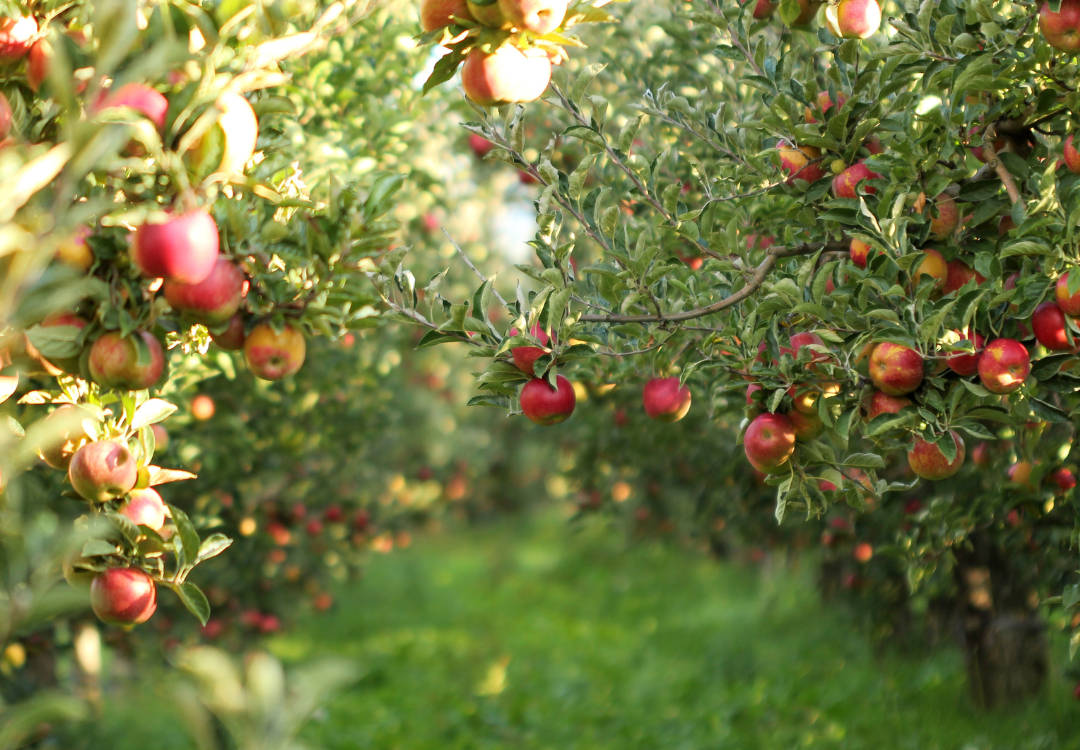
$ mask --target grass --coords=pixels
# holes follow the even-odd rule
[[[1039,750],[1080,748],[1080,708],[1058,676],[1044,698],[989,715],[973,708],[966,696],[961,655],[947,648],[927,655],[875,654],[863,636],[853,630],[849,613],[824,608],[815,595],[811,569],[759,571],[711,561],[688,551],[652,542],[629,544],[618,532],[591,525],[575,531],[559,520],[543,517],[422,540],[412,548],[372,559],[364,581],[339,593],[339,609],[272,641],[272,650],[289,662],[330,655],[355,660],[365,677],[330,702],[304,730],[309,746],[328,749],[435,750],[510,748],[517,750],[738,749]],[[145,747],[147,742],[129,723],[126,744],[95,747]],[[106,735],[125,713],[117,707],[98,727]]]

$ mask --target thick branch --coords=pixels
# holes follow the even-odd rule
[[[1011,202],[1015,204],[1021,201],[1021,194],[1013,177],[999,157],[994,147],[993,142],[995,135],[992,125],[985,134],[984,152],[987,157],[987,165],[993,169],[1003,184]]]

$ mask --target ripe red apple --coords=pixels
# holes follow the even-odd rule
[[[794,452],[796,436],[794,428],[789,418],[782,414],[767,413],[757,416],[748,426],[744,435],[744,451],[748,460],[756,470],[766,473],[775,472],[790,459]]]
[[[239,350],[243,348],[245,339],[245,322],[243,314],[238,313],[232,316],[225,327],[218,332],[212,332],[211,336],[214,342],[223,349],[228,350]]]
[[[861,160],[845,169],[833,178],[832,187],[834,195],[838,198],[847,198],[852,199],[857,197],[857,189],[864,180],[878,179],[882,176],[874,172]],[[871,195],[877,192],[875,187],[867,185],[863,187],[866,194]]]
[[[820,91],[815,98],[817,108],[823,116],[832,108],[834,104],[828,91]],[[814,115],[813,111],[809,106],[805,108],[805,118],[807,123],[813,124],[818,122]],[[846,96],[842,94],[838,94],[838,107],[843,107],[847,100]]]
[[[966,336],[957,331],[952,331],[953,344],[966,338],[974,347],[974,353],[967,353],[960,351],[954,351],[946,356],[946,364],[954,373],[966,377],[977,373],[978,364],[985,342],[984,337],[976,333],[968,332]]]
[[[469,13],[476,21],[485,26],[493,28],[501,28],[506,24],[506,20],[499,6],[498,0],[468,0],[467,5]]]
[[[929,276],[934,282],[935,289],[940,292],[945,287],[948,276],[948,266],[942,254],[934,249],[928,248],[923,250],[923,258],[915,268],[913,275],[913,283],[916,287],[923,276]]]
[[[1080,316],[1080,291],[1070,295],[1068,287],[1070,271],[1065,273],[1058,279],[1055,289],[1055,297],[1061,310],[1066,314],[1073,317]]]
[[[543,425],[550,425],[562,422],[570,417],[576,405],[576,398],[573,387],[565,377],[559,375],[556,379],[556,388],[552,388],[545,380],[536,378],[525,384],[520,394],[520,405],[523,412],[532,422]]]
[[[951,260],[947,262],[947,273],[944,285],[942,289],[942,294],[949,294],[960,289],[970,281],[974,279],[978,285],[986,281],[985,277],[971,269],[967,264],[960,260]]]
[[[495,148],[495,144],[482,136],[475,133],[470,133],[468,139],[469,147],[478,158],[483,158]]]
[[[82,424],[83,420],[92,419],[92,414],[84,408],[74,404],[63,404],[56,409],[42,420],[42,433],[45,437],[39,448],[39,456],[46,464],[55,469],[67,470],[73,455],[89,438]]]
[[[956,454],[952,462],[947,461],[939,447],[934,443],[918,438],[908,452],[907,457],[909,466],[916,475],[924,479],[937,480],[949,477],[957,473],[964,462],[965,454],[965,448],[964,441],[956,431],[949,431],[956,447]]]
[[[1022,343],[1013,339],[998,338],[992,341],[985,348],[978,364],[978,372],[982,385],[993,393],[1006,394],[1015,391],[1023,384],[1031,370],[1030,355]]]
[[[215,404],[212,398],[205,394],[198,394],[192,400],[190,409],[192,417],[198,421],[206,421],[212,418],[216,410]]]
[[[985,442],[980,442],[975,445],[971,452],[972,463],[977,466],[982,467],[989,465],[991,457],[989,444]]]
[[[269,323],[263,322],[256,325],[247,336],[244,343],[244,353],[249,369],[258,377],[267,380],[277,380],[291,375],[297,372],[303,364],[306,356],[306,342],[302,332],[292,324],[286,324],[280,332],[275,330]]]
[[[789,339],[789,346],[779,348],[779,353],[797,359],[802,348],[812,345],[820,347],[824,347],[824,341],[816,334],[808,332],[798,332],[791,335]],[[817,351],[811,350],[810,363],[828,361],[828,355]]]
[[[514,27],[540,35],[548,34],[558,28],[563,21],[567,10],[568,0],[498,0],[500,10],[505,19]]]
[[[96,576],[90,586],[90,604],[96,616],[105,623],[117,625],[131,625],[145,623],[156,611],[156,587],[152,578],[141,570],[130,568],[109,568]]]
[[[159,340],[147,331],[137,331],[126,337],[115,331],[105,333],[96,340],[90,348],[88,366],[90,377],[102,387],[129,390],[141,390],[150,388],[161,382],[166,373],[166,363],[164,350]]]
[[[1052,472],[1050,476],[1051,481],[1055,484],[1059,492],[1064,493],[1069,491],[1076,487],[1077,483],[1077,479],[1071,470],[1064,467],[1060,467]]]
[[[917,389],[923,380],[924,372],[924,363],[922,355],[917,351],[909,347],[891,342],[881,342],[875,346],[870,356],[869,367],[869,375],[875,386],[886,395],[895,396],[905,395]]]
[[[449,26],[454,23],[452,17],[467,20],[472,19],[466,0],[422,0],[420,6],[420,20],[422,29],[426,32],[432,31]]]
[[[858,542],[853,549],[853,556],[856,561],[863,564],[868,563],[873,556],[873,549],[872,545],[866,542]]]
[[[751,1],[755,2],[754,8],[752,12],[752,18],[760,20],[771,17],[775,10],[778,3],[773,0],[740,0],[740,3],[745,6]]]
[[[1080,0],[1061,0],[1059,11],[1053,13],[1049,2],[1043,2],[1040,10],[1039,19],[1040,30],[1047,42],[1058,49],[1069,52],[1075,52],[1080,51]]]
[[[796,147],[781,141],[778,146],[782,170],[789,175],[786,183],[792,185],[796,179],[803,180],[809,183],[815,182],[824,176],[824,170],[819,162],[821,155],[820,149],[809,146]]]
[[[138,470],[135,459],[125,444],[116,440],[103,440],[85,444],[74,453],[68,467],[68,479],[78,494],[89,501],[101,503],[128,493],[136,483]]]
[[[894,414],[899,412],[903,409],[912,405],[911,400],[901,396],[892,396],[881,391],[875,390],[866,398],[864,405],[867,420],[871,420],[882,414]]]
[[[535,375],[534,368],[535,362],[541,357],[551,352],[548,348],[551,339],[539,324],[535,324],[530,330],[530,335],[539,341],[542,346],[519,346],[511,348],[511,356],[516,367],[523,372],[531,376]],[[515,336],[519,333],[515,327],[509,331],[511,336]]]
[[[684,386],[680,387],[679,378],[675,377],[655,378],[648,381],[644,387],[642,397],[645,411],[650,418],[670,422],[676,422],[683,418],[690,408],[692,397],[690,389]]]
[[[874,34],[880,26],[881,20],[881,11],[878,0],[841,0],[837,3],[828,5],[825,12],[826,23],[831,33],[839,38],[852,39],[865,39]]]
[[[201,209],[178,215],[173,214],[163,222],[142,224],[135,232],[131,247],[132,260],[146,277],[162,277],[169,281],[191,284],[198,284],[206,279],[213,271],[219,255],[219,235],[217,226],[211,215],[205,210]]]
[[[1080,174],[1080,151],[1074,145],[1074,135],[1070,134],[1065,140],[1063,150],[1063,157],[1067,168],[1074,173]]]
[[[944,240],[950,237],[959,225],[960,216],[958,207],[953,197],[947,193],[941,193],[935,199],[932,210],[930,225],[930,233],[933,238],[940,240]]]
[[[108,109],[120,107],[128,107],[135,110],[152,121],[159,131],[164,131],[168,106],[168,100],[159,92],[146,84],[135,82],[121,85],[118,89],[102,91],[98,98],[90,108],[91,115]]]
[[[53,52],[51,43],[44,37],[34,42],[29,51],[27,61],[27,83],[33,92],[37,93],[48,74],[51,64]]]
[[[0,91],[0,140],[6,138],[11,131],[13,123],[13,112],[9,101],[4,94]]]
[[[479,105],[484,106],[506,103],[534,101],[542,95],[550,82],[551,72],[551,62],[546,53],[536,47],[523,51],[507,42],[490,54],[486,54],[476,47],[469,52],[461,69],[462,83],[466,96]]]
[[[120,513],[130,519],[134,524],[147,526],[155,531],[160,531],[164,526],[168,514],[167,509],[159,493],[152,488],[147,488],[134,490],[130,493],[126,502],[120,509]]]
[[[11,17],[0,19],[0,62],[14,62],[19,60],[27,54],[38,32],[38,24],[33,16],[25,16],[17,18]]]
[[[865,268],[867,264],[869,252],[871,247],[868,243],[856,238],[852,238],[849,249],[849,254],[851,259],[854,264],[861,268]]]
[[[245,276],[241,268],[224,257],[219,255],[209,275],[199,283],[191,284],[175,281],[166,281],[163,286],[164,297],[175,310],[207,325],[214,325],[223,323],[233,317],[240,306],[243,294]]]
[[[1065,316],[1056,301],[1045,301],[1036,307],[1031,320],[1031,326],[1038,341],[1049,350],[1056,351],[1067,351],[1075,349],[1074,345],[1070,343]]]

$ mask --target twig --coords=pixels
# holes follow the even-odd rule
[[[1015,204],[1021,202],[1021,194],[1013,177],[999,157],[993,145],[995,133],[994,126],[990,125],[984,133],[984,152],[987,157],[987,165],[993,169],[1003,184],[1012,203]]]
[[[482,282],[486,283],[490,281],[473,263],[463,250],[452,238],[445,228],[442,228],[443,233],[466,264]],[[491,288],[494,295],[504,307],[510,307],[506,301],[492,284]]]

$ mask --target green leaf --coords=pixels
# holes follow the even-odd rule
[[[137,407],[131,425],[131,429],[136,430],[149,425],[162,422],[177,410],[177,406],[163,399],[152,398]]]
[[[198,619],[201,625],[205,626],[210,617],[211,611],[208,599],[198,586],[191,582],[185,582],[172,588],[188,611]]]
[[[200,549],[200,539],[196,529],[185,512],[174,505],[168,504],[169,508],[181,542],[181,548],[184,558],[181,564],[186,566],[195,563]]]
[[[233,540],[225,535],[220,533],[214,533],[202,541],[195,559],[196,564],[212,558],[220,554],[233,544]]]

